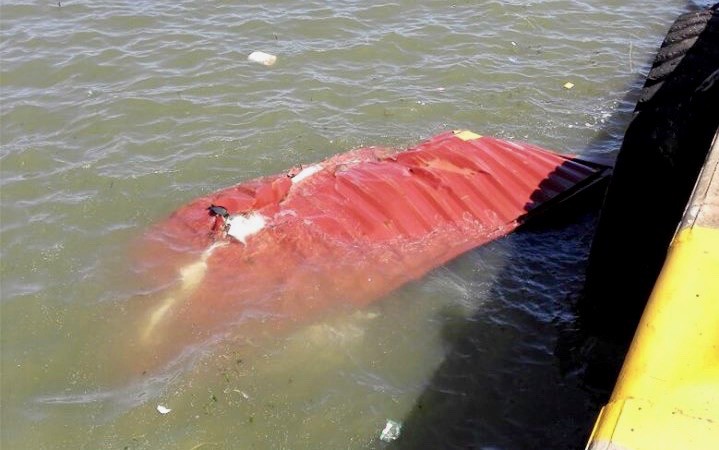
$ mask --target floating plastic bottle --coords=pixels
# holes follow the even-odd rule
[[[402,426],[401,423],[388,419],[385,426],[380,435],[380,439],[385,442],[391,442],[399,438]]]

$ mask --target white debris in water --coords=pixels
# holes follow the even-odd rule
[[[356,319],[365,320],[370,320],[375,319],[380,316],[380,314],[376,312],[372,312],[359,310],[352,314],[352,317]]]
[[[385,442],[391,442],[399,438],[402,426],[401,423],[388,419],[385,426],[380,435],[380,439]]]
[[[173,410],[162,405],[157,405],[157,407],[156,408],[159,413],[163,415],[167,414]]]
[[[231,216],[227,219],[228,227],[227,234],[233,237],[244,244],[246,244],[246,240],[248,237],[257,233],[265,227],[266,223],[265,217],[256,212],[244,215],[242,214]]]
[[[254,51],[248,56],[248,60],[254,62],[265,65],[266,66],[270,66],[274,64],[277,60],[277,56],[260,51]]]
[[[575,85],[575,84],[571,82],[567,82],[562,86],[566,89],[572,89]]]
[[[304,168],[292,178],[292,183],[295,184],[299,183],[302,181],[319,172],[324,168],[321,165],[317,164],[316,165],[312,165],[308,167]]]
[[[233,389],[233,392],[235,392],[241,395],[244,399],[249,400],[250,397],[249,396],[247,393],[241,390],[235,389]]]

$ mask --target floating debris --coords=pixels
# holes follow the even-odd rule
[[[235,389],[233,389],[233,392],[235,392],[241,395],[244,399],[248,400],[250,399],[249,395],[245,392],[241,390]]]
[[[568,82],[567,82],[562,86],[566,89],[571,89],[575,86],[574,83]]]
[[[399,438],[402,426],[401,423],[388,419],[385,426],[380,435],[380,439],[385,442],[391,442]]]
[[[274,64],[277,60],[277,56],[260,51],[255,51],[248,56],[248,60],[254,62],[265,65],[266,66],[270,66]]]
[[[157,407],[156,408],[159,413],[163,415],[167,414],[173,410],[162,405],[157,405]]]

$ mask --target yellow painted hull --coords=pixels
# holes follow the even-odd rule
[[[664,265],[647,304],[609,402],[600,412],[587,446],[587,450],[715,450],[719,448],[719,130],[701,172],[679,228],[672,242]]]
[[[691,449],[696,450],[714,450],[719,448],[719,229],[691,226],[680,231],[673,242],[666,262],[640,323],[609,403],[602,409],[587,449],[596,450],[622,449],[631,450]]]

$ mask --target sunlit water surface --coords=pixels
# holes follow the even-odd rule
[[[442,131],[461,128],[589,156],[615,153],[643,74],[672,19],[688,7],[684,1],[580,1],[561,0],[457,2],[268,1],[262,2],[182,1],[46,2],[6,0],[1,4],[2,248],[2,449],[201,449],[480,448],[488,449],[573,448],[582,445],[598,406],[572,375],[563,375],[554,352],[558,326],[572,321],[571,298],[579,289],[595,216],[589,213],[549,229],[521,232],[469,253],[363,310],[340,309],[278,333],[235,334],[189,349],[178,361],[150,368],[136,367],[124,348],[136,335],[135,320],[144,310],[139,289],[129,271],[128,245],[152,224],[192,198],[247,179],[365,145],[405,147]],[[377,438],[388,418],[404,423],[400,439],[388,445]],[[269,68],[246,60],[254,49],[278,55],[278,62]],[[163,416],[156,406],[172,409]]]

